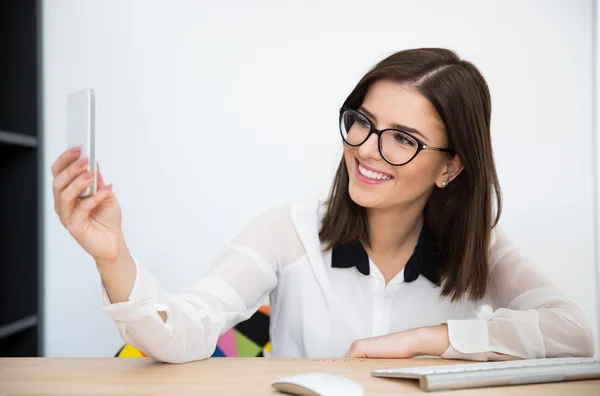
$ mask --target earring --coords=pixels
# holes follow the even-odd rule
[[[442,182],[442,187],[445,187],[447,184],[447,182],[445,181]]]

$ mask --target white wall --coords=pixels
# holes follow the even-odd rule
[[[123,206],[125,232],[133,253],[161,279],[167,289],[179,290],[201,275],[223,244],[260,211],[291,198],[325,196],[340,154],[341,144],[336,125],[338,108],[359,78],[378,60],[395,50],[424,46],[449,46],[479,66],[488,81],[493,95],[493,138],[505,199],[504,226],[529,257],[579,303],[595,327],[599,320],[595,274],[594,195],[592,108],[592,1],[370,1],[299,2],[261,1],[58,1],[44,2],[44,89],[45,161],[48,168],[66,145],[66,95],[82,87],[93,87],[97,95],[97,145],[100,164]],[[45,280],[45,353],[49,356],[112,356],[122,343],[112,322],[100,309],[99,279],[93,263],[61,227],[52,207],[50,176],[45,182]],[[311,119],[307,125],[290,122],[301,112]]]
[[[600,21],[600,6],[597,0],[593,0],[593,11],[592,15],[594,32],[593,36],[594,66],[593,85],[594,83],[593,118],[594,137],[593,156],[595,161],[594,168],[594,195],[596,204],[595,207],[595,234],[596,238],[595,243],[596,280],[597,316],[597,326],[600,334],[600,82]],[[597,342],[596,348],[597,356],[600,352],[600,342]]]

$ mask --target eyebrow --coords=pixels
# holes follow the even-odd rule
[[[428,140],[426,136],[424,136],[421,132],[414,128],[403,125],[398,124],[396,123],[392,123],[391,126],[392,129],[398,129],[402,131],[421,136],[424,140]],[[367,109],[362,106],[361,105],[358,109],[358,110],[363,112],[370,118],[376,122],[376,118],[373,113],[369,112]]]

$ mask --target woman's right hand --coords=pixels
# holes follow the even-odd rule
[[[98,187],[96,192],[93,196],[82,198],[78,197],[93,181],[93,171],[87,172],[87,157],[77,161],[80,154],[80,148],[73,148],[60,155],[51,168],[53,176],[53,192],[56,211],[63,225],[77,241],[97,262],[109,263],[117,261],[124,245],[121,223],[121,208],[112,191],[112,185],[106,185],[98,168]]]

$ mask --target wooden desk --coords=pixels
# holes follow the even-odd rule
[[[245,358],[217,358],[177,365],[156,363],[149,359],[105,358],[12,358],[0,360],[0,395],[75,395],[188,395],[192,396],[209,395],[227,396],[232,395],[280,395],[270,385],[273,380],[291,374],[315,371],[341,375],[355,380],[365,388],[365,395],[464,395],[523,395],[536,394],[569,396],[600,395],[600,380],[478,389],[428,393],[421,391],[416,380],[398,380],[370,377],[370,370],[384,368],[421,365],[451,364],[457,361],[433,359],[392,360]]]

